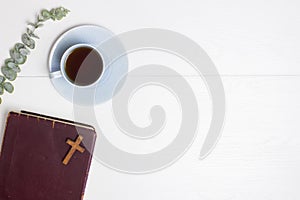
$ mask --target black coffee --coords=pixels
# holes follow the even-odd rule
[[[66,74],[70,80],[72,82],[77,85],[82,86],[86,86],[91,84],[98,80],[101,75],[103,71],[103,62],[102,58],[97,51],[89,47],[78,47],[71,52],[67,58],[65,64],[65,70]]]

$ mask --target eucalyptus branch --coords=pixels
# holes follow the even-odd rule
[[[21,72],[20,64],[21,65],[25,63],[30,52],[32,50],[35,48],[35,39],[39,39],[35,32],[39,28],[43,26],[46,21],[50,20],[54,21],[63,19],[70,11],[62,7],[57,7],[59,8],[54,8],[50,10],[42,10],[38,15],[35,22],[30,22],[27,27],[26,32],[22,34],[21,39],[22,43],[16,43],[13,48],[9,51],[10,57],[5,60],[4,64],[1,68],[0,81],[0,95],[3,95],[5,91],[11,94],[14,90],[14,86],[11,82],[17,78],[17,74]],[[0,96],[0,104],[2,103],[2,99]]]

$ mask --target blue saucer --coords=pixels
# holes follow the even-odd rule
[[[76,104],[83,105],[99,104],[107,101],[111,99],[115,93],[114,91],[120,81],[128,72],[128,61],[126,56],[124,56],[125,50],[120,40],[109,30],[100,26],[92,25],[82,25],[70,29],[61,35],[54,44],[50,53],[48,65],[50,73],[60,70],[60,61],[63,54],[68,48],[76,44],[88,44],[97,48],[103,57],[104,63],[107,64],[106,69],[101,79],[96,86],[90,87],[80,88],[73,85],[67,81],[62,77],[56,78],[50,78],[53,85],[59,94],[69,101]],[[106,40],[110,43],[105,44]]]

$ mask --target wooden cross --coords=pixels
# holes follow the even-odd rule
[[[69,165],[68,164],[73,155],[76,151],[76,150],[82,153],[86,150],[84,148],[80,146],[81,141],[82,143],[83,137],[79,135],[74,143],[73,141],[69,139],[65,142],[71,146],[71,148],[66,156],[63,161],[64,166],[65,165]]]

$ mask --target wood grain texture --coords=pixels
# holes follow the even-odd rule
[[[85,199],[92,199],[105,198],[110,200],[121,199],[156,199],[160,198],[171,199],[215,199],[299,199],[298,188],[300,175],[298,171],[300,164],[299,156],[300,150],[300,142],[298,121],[300,110],[300,77],[276,77],[262,76],[234,77],[222,77],[224,83],[227,100],[226,122],[221,139],[213,153],[203,161],[198,160],[200,149],[210,121],[210,101],[209,96],[200,77],[186,77],[194,90],[198,100],[200,113],[198,137],[187,154],[175,164],[165,170],[157,173],[140,176],[121,174],[105,167],[95,161],[92,167],[89,182]],[[15,95],[6,95],[1,113],[1,119],[5,118],[5,113],[9,110],[22,109],[31,110],[71,119],[74,117],[72,113],[72,104],[60,97],[53,88],[48,78],[36,78],[21,78],[17,80]],[[168,143],[175,133],[168,125],[162,135],[145,143],[133,141],[122,134],[118,129],[112,118],[110,102],[96,107],[97,119],[101,125],[104,135],[114,144],[120,148],[132,152],[150,152],[162,148]],[[141,92],[133,101],[134,107],[130,106],[129,112],[133,114],[133,121],[138,124],[147,123],[147,111],[143,106],[146,101],[140,101],[147,99],[150,103],[158,98],[156,92],[150,97]],[[176,108],[168,107],[167,116],[173,126],[177,119],[175,115]],[[162,104],[167,102],[173,106],[172,100],[165,97],[160,100]],[[29,91],[28,88],[37,88]]]
[[[148,27],[162,28],[171,30],[184,34],[202,46],[215,63],[223,79],[227,102],[226,122],[221,139],[211,155],[202,161],[198,160],[201,146],[210,123],[211,109],[209,95],[201,78],[191,67],[177,58],[154,52],[137,52],[129,56],[130,69],[145,63],[156,63],[170,66],[184,76],[193,88],[199,104],[199,131],[198,136],[191,148],[178,162],[165,170],[152,174],[137,176],[119,173],[105,167],[97,162],[93,162],[85,199],[128,200],[186,199],[191,200],[283,200],[298,200],[300,196],[298,189],[300,182],[300,161],[299,157],[300,149],[299,119],[300,107],[300,58],[298,54],[300,50],[300,17],[298,10],[300,2],[296,0],[254,1],[220,0],[213,1],[195,0],[186,1],[170,0],[161,0],[145,1],[135,0],[121,1],[113,0],[105,2],[93,0],[86,0],[84,10],[80,0],[69,1],[63,0],[58,3],[68,8],[73,12],[61,23],[49,23],[40,30],[37,48],[30,56],[16,82],[14,95],[4,95],[4,103],[0,108],[1,130],[3,130],[5,114],[11,110],[29,110],[70,119],[74,118],[72,104],[61,97],[53,88],[48,78],[47,65],[48,54],[51,46],[60,33],[73,26],[86,23],[102,25],[117,33]],[[134,123],[144,125],[149,123],[148,112],[152,102],[159,102],[166,106],[169,121],[164,132],[153,140],[143,142],[132,140],[120,132],[113,119],[110,102],[95,107],[97,118],[106,137],[119,148],[131,152],[152,152],[162,148],[175,137],[180,111],[176,106],[176,99],[168,97],[169,93],[149,88],[145,92],[138,93],[129,108]],[[4,60],[13,44],[19,39],[27,20],[34,19],[36,12],[42,8],[56,7],[57,3],[50,0],[38,1],[28,0],[23,2],[12,0],[4,3],[5,7],[0,14],[0,25],[7,28],[2,31],[0,41],[0,59]],[[12,10],[19,15],[10,18]],[[147,92],[151,92],[152,96],[147,96]]]
[[[114,0],[106,2],[104,7],[103,2],[94,0],[86,0],[84,10],[82,6],[82,1],[77,0],[71,1],[62,0],[59,4],[50,0],[45,0],[41,2],[30,0],[23,2],[13,0],[4,2],[5,8],[0,14],[0,23],[2,27],[7,27],[2,32],[0,40],[0,59],[4,60],[8,55],[8,51],[20,38],[21,34],[25,29],[26,22],[33,19],[38,11],[43,8],[50,8],[62,5],[71,10],[70,14],[63,22],[47,23],[38,33],[41,38],[38,42],[36,50],[32,52],[26,64],[23,68],[22,75],[27,76],[47,76],[47,63],[49,51],[51,46],[60,33],[76,25],[85,23],[101,25],[110,29],[116,33],[120,33],[146,27],[163,28],[181,33],[192,39],[204,48],[215,63],[220,73],[224,75],[300,75],[299,63],[300,59],[297,53],[300,49],[300,28],[300,17],[298,13],[299,1],[293,0],[279,0],[262,2],[258,0],[246,1],[229,0],[225,2],[221,0],[212,1],[196,0],[185,1],[171,0],[160,1],[160,0],[147,1],[129,0],[125,2]],[[9,19],[12,10],[19,15]],[[196,74],[187,71],[185,75]]]

